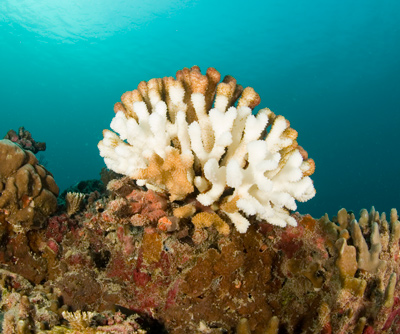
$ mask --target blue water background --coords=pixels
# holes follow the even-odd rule
[[[176,1],[154,0],[144,1],[106,0],[91,1],[31,0],[0,0],[0,137],[22,125],[39,141],[46,141],[48,149],[43,154],[61,190],[84,179],[98,178],[104,163],[98,153],[97,144],[113,116],[113,105],[125,91],[134,89],[141,80],[174,75],[178,69],[199,65],[204,72],[208,66],[216,67],[223,75],[232,74],[241,85],[254,87],[262,99],[261,105],[285,116],[299,133],[298,141],[316,162],[317,168],[313,178],[317,192],[316,198],[299,206],[300,212],[319,217],[326,212],[333,215],[342,207],[358,212],[361,208],[374,206],[380,211],[387,211],[394,207],[400,208],[400,0],[326,1]]]

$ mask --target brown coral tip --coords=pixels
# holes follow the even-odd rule
[[[246,106],[252,109],[253,109],[258,105],[260,104],[261,100],[260,96],[256,93],[254,89],[250,87],[246,87],[243,91],[238,103],[238,107]]]
[[[313,174],[314,174],[315,170],[315,163],[313,159],[308,159],[303,162],[304,168],[302,165],[303,176],[309,176]]]

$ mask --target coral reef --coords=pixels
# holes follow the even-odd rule
[[[37,159],[32,152],[26,151],[16,144],[6,139],[0,140],[0,222],[3,235],[7,229],[11,229],[15,232],[27,231],[33,228],[40,228],[45,222],[48,216],[55,212],[57,208],[57,198],[59,190],[52,176],[44,167],[39,164]]]
[[[46,150],[46,143],[44,142],[36,142],[32,137],[31,133],[23,128],[25,127],[21,127],[18,129],[18,133],[11,129],[8,131],[4,138],[9,140],[21,146],[24,150],[28,150],[36,154],[37,152]]]
[[[26,334],[30,333],[51,334],[79,334],[114,333],[145,334],[146,333],[136,321],[138,317],[133,315],[128,317],[119,312],[83,312],[79,311],[73,312],[68,312],[65,304],[61,306],[58,297],[51,288],[38,285],[34,287],[27,280],[20,276],[0,268],[0,285],[2,297],[0,302],[0,306],[4,313],[4,319],[2,329],[2,334]]]
[[[358,221],[354,213],[342,209],[331,219],[326,215],[319,220],[297,213],[295,200],[308,200],[315,192],[310,176],[314,171],[314,163],[296,141],[297,133],[283,116],[277,116],[268,109],[261,109],[256,116],[251,114],[260,101],[253,89],[240,87],[230,75],[220,83],[220,74],[212,67],[202,76],[198,67],[178,71],[176,78],[155,79],[140,83],[137,90],[125,93],[115,107],[116,115],[110,127],[120,134],[105,130],[99,149],[111,171],[102,170],[100,180],[83,181],[63,193],[67,205],[56,208],[58,189],[51,175],[37,160],[33,153],[8,140],[0,140],[0,320],[3,333],[34,334],[100,333],[149,334],[224,333],[251,334],[400,334],[400,224],[396,210],[392,209],[388,217],[372,208],[370,212],[362,209]]]
[[[251,225],[245,234],[239,233],[230,221],[220,224],[215,212],[197,202],[172,202],[164,195],[139,187],[129,176],[109,182],[108,191],[71,217],[65,214],[51,217],[47,227],[31,231],[25,240],[24,256],[32,255],[28,262],[21,254],[20,263],[34,263],[39,257],[42,261],[35,272],[16,266],[5,272],[8,278],[3,280],[9,292],[2,294],[2,308],[5,313],[3,329],[14,328],[23,318],[33,333],[68,333],[72,331],[91,333],[109,326],[109,333],[133,333],[142,330],[152,333],[266,333],[282,334],[295,333],[398,333],[400,329],[399,254],[400,225],[396,211],[392,210],[388,222],[384,214],[362,210],[360,219],[356,221],[354,214],[342,210],[331,220],[326,216],[316,220],[308,215],[292,214],[298,227],[277,228],[263,221]],[[92,319],[87,327],[79,329],[72,322],[80,317]],[[30,309],[29,317],[21,318],[19,309]],[[122,319],[119,323],[105,320],[118,318],[119,311]],[[12,242],[6,239],[6,249],[12,248]],[[44,316],[46,328],[38,326]],[[1,264],[7,268],[10,264],[10,259]],[[40,292],[43,299],[34,298]],[[230,229],[228,234],[224,224]]]
[[[220,73],[211,67],[203,76],[198,67],[194,66],[190,70],[186,68],[177,72],[176,79],[169,77],[140,82],[137,89],[124,94],[114,108],[116,114],[110,125],[117,134],[108,130],[103,131],[104,138],[99,144],[100,153],[109,169],[137,180],[138,184],[169,195],[171,201],[183,200],[189,196],[194,197],[203,205],[218,208],[233,222],[237,230],[243,233],[249,228],[248,216],[254,216],[277,226],[295,225],[296,221],[290,215],[290,210],[296,210],[295,200],[306,201],[316,195],[310,176],[315,170],[314,160],[308,158],[307,152],[296,143],[297,133],[283,116],[277,116],[267,108],[260,110],[255,117],[251,112],[260,102],[260,98],[253,88],[238,86],[234,77],[226,76],[220,84]]]

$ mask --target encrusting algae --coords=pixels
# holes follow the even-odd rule
[[[100,183],[90,181],[65,191],[67,206],[41,206],[38,197],[59,194],[50,173],[37,163],[33,155],[11,141],[0,141],[1,162],[12,152],[16,152],[15,166],[6,173],[0,166],[0,203],[7,203],[0,207],[0,273],[2,332],[6,334],[19,333],[132,333],[183,333],[291,334],[400,333],[399,245],[400,227],[397,211],[393,209],[388,217],[372,208],[370,212],[362,210],[359,218],[343,209],[332,220],[326,215],[319,220],[292,212],[296,208],[295,200],[308,200],[315,192],[310,176],[314,170],[314,163],[296,142],[297,134],[283,117],[262,108],[255,117],[251,112],[261,100],[251,88],[242,89],[230,75],[220,83],[220,74],[212,68],[203,76],[197,66],[177,72],[177,78],[154,79],[139,84],[138,89],[124,94],[115,107],[116,114],[111,126],[119,135],[106,129],[99,147],[108,167],[114,171],[101,171],[101,188],[89,188]],[[15,218],[28,206],[38,211],[33,220]],[[53,203],[52,197],[45,204]]]

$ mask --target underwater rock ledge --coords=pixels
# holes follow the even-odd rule
[[[292,214],[298,227],[278,228],[261,221],[253,221],[246,234],[239,233],[228,223],[231,233],[221,233],[218,223],[204,223],[200,226],[193,225],[188,217],[179,218],[172,214],[188,204],[169,201],[167,197],[138,186],[128,177],[110,181],[106,193],[85,196],[82,209],[69,217],[65,211],[50,217],[47,227],[17,233],[6,227],[0,250],[3,324],[3,333],[274,333],[398,333],[400,329],[400,293],[398,288],[400,224],[396,210],[392,210],[388,218],[372,209],[369,213],[363,209],[357,222],[354,214],[342,209],[332,220],[325,216],[317,220],[308,215]]]

